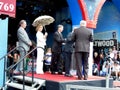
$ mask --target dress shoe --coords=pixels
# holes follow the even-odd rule
[[[76,78],[79,80],[80,80],[84,79],[81,77]]]
[[[51,74],[55,74],[56,73],[52,71]]]
[[[86,76],[85,78],[84,76],[84,80],[87,80]]]
[[[63,75],[63,73],[62,72],[58,72],[59,75]]]
[[[72,75],[70,74],[65,74],[66,77],[72,77]]]

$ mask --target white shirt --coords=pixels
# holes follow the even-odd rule
[[[43,49],[46,44],[46,39],[44,37],[43,33],[39,31],[38,30],[36,34],[37,40],[37,46],[43,47]]]
[[[112,71],[116,71],[119,72],[120,70],[120,66],[118,65],[114,66],[116,65],[113,65],[112,70]]]

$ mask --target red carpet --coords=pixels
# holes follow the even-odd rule
[[[34,74],[35,79],[36,78],[41,78],[42,79],[49,80],[58,82],[62,82],[65,81],[63,82],[67,81],[78,80],[76,76],[72,77],[66,77],[63,75],[53,74],[47,73],[43,73],[45,74]],[[105,77],[94,76],[90,76],[89,75],[88,80],[98,80],[105,79]],[[26,75],[28,76],[32,76],[32,74],[30,73],[28,74]]]
[[[52,74],[51,74],[47,72],[48,73],[40,74],[34,74],[34,77],[37,78],[38,78],[51,81],[55,82],[53,81],[58,82],[73,82],[71,81],[75,82],[73,81],[78,81],[77,77],[76,76],[72,77],[65,77],[64,75]],[[96,80],[94,81],[99,80],[106,80],[106,78],[105,77],[95,76],[89,76],[88,79],[88,81],[93,81]],[[113,81],[113,87],[118,87],[119,89],[120,85],[120,81]],[[31,77],[33,75],[30,73],[26,75],[29,76]],[[85,81],[83,80],[81,80],[81,81]],[[80,81],[80,80],[79,80],[79,81]]]

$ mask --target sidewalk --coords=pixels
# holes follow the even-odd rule
[[[120,88],[120,81],[115,80],[117,81],[113,81],[113,87],[116,88]]]

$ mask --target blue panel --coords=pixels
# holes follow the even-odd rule
[[[7,52],[7,44],[8,30],[8,18],[4,19],[6,20],[1,20],[0,18],[0,58],[6,54]],[[3,62],[4,59],[0,61],[0,86],[1,88],[3,84],[3,80],[4,66],[4,60]]]
[[[78,5],[78,0],[67,0],[69,7],[72,19],[72,24],[75,25],[79,25],[80,21],[81,19],[82,21],[82,15],[79,4]]]
[[[94,33],[106,32],[110,31],[108,32],[115,31],[117,32],[117,39],[120,43],[120,37],[119,39],[120,35],[120,12],[119,12],[117,7],[111,2],[106,1],[101,10],[98,18],[97,28],[94,30]],[[101,38],[108,38],[108,40],[111,36],[112,38],[112,34],[106,35],[108,34],[104,35],[105,36]]]
[[[94,19],[94,15],[97,7],[101,0],[96,0],[98,1],[94,0],[84,0],[88,13],[88,16],[90,20],[93,20]]]
[[[115,5],[119,11],[120,13],[120,0],[112,0]]]

